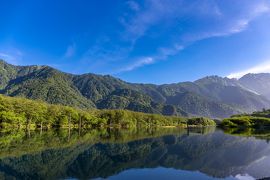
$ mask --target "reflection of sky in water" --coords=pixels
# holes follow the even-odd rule
[[[255,180],[255,178],[247,174],[239,174],[234,177],[238,180]]]
[[[270,172],[268,168],[270,164],[270,145],[266,140],[258,139],[251,137],[242,137],[223,134],[221,131],[217,131],[206,135],[199,135],[195,133],[189,136],[184,135],[180,136],[176,136],[168,135],[161,138],[160,146],[153,148],[149,154],[141,159],[142,163],[138,166],[144,166],[139,168],[132,166],[108,177],[110,179],[127,179],[131,180],[140,179],[153,179],[157,180],[162,179],[188,179],[186,180],[200,179],[205,180],[218,179],[222,177],[228,180],[253,180],[270,176]],[[129,142],[130,148],[137,148],[132,146],[133,142]],[[139,141],[134,141],[139,145]],[[147,145],[147,140],[145,142]]]
[[[110,177],[107,179],[116,180],[120,179],[125,180],[123,179],[130,180],[140,180],[144,179],[153,180],[162,180],[166,179],[168,180],[172,179],[199,180],[197,179],[204,180],[209,180],[218,179],[206,175],[196,171],[192,172],[190,171],[178,170],[169,168],[165,168],[159,167],[160,168],[148,169],[131,169]],[[225,179],[228,180],[233,180],[236,178],[230,177],[229,177]]]
[[[115,137],[111,140],[106,138],[102,140],[99,134],[96,134],[98,141],[93,140],[94,135],[85,133],[80,138],[79,143],[75,132],[75,137],[66,138],[65,134],[61,132],[61,139],[70,139],[73,141],[67,141],[59,142],[60,146],[49,148],[46,146],[37,151],[27,151],[28,145],[43,144],[52,142],[60,137],[50,132],[43,132],[42,136],[39,134],[31,134],[31,138],[23,138],[10,146],[10,148],[2,148],[0,163],[0,179],[5,179],[2,177],[12,177],[19,179],[49,179],[53,177],[53,179],[61,178],[70,179],[83,179],[100,178],[137,180],[150,179],[185,179],[190,180],[197,179],[208,180],[219,178],[225,178],[228,180],[252,180],[266,177],[270,177],[270,145],[267,140],[250,137],[244,137],[225,134],[221,130],[211,131],[201,135],[201,131],[186,132],[186,129],[179,132],[171,132],[157,136],[148,137],[144,134],[138,138],[122,141],[121,137],[128,139],[128,136],[135,137],[132,132],[128,135],[126,131],[118,130],[114,133],[111,129],[108,137]],[[15,147],[18,153],[21,147],[22,154],[11,155]],[[117,143],[115,139],[121,139]]]
[[[251,174],[255,177],[265,177],[265,176],[269,177],[270,175],[270,155],[266,157],[265,156],[257,161],[254,162],[249,165],[245,168],[245,171],[250,173]]]

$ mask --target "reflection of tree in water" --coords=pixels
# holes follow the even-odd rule
[[[109,129],[99,134],[99,131],[82,134],[80,138],[76,133],[72,132],[70,141],[67,143],[65,132],[44,132],[42,137],[33,135],[31,139],[25,139],[23,143],[38,144],[43,147],[38,151],[24,151],[24,155],[20,154],[10,157],[1,155],[0,170],[3,177],[9,176],[19,178],[34,178],[47,179],[65,177],[74,177],[84,179],[98,177],[107,177],[131,168],[152,168],[160,166],[186,170],[199,171],[211,176],[218,177],[225,177],[245,172],[248,168],[256,177],[270,176],[270,174],[263,174],[256,170],[257,161],[264,157],[270,156],[270,145],[263,140],[257,140],[253,138],[246,138],[228,135],[224,135],[221,131],[211,132],[213,130],[206,130],[209,134],[201,135],[205,130],[195,129],[189,129],[189,136],[186,130],[156,130],[127,131]],[[50,140],[54,140],[59,143],[48,147],[44,141],[50,142]],[[21,148],[26,147],[16,146]]]
[[[263,139],[267,141],[268,143],[270,140],[270,128],[268,127],[263,128],[258,129],[252,128],[233,128],[225,129],[225,133],[235,135],[247,137],[254,137],[258,139]]]

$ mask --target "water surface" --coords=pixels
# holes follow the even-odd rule
[[[164,129],[125,130],[115,129],[89,130],[67,130],[26,132],[22,131],[13,131],[0,134],[0,179],[225,179],[257,179],[266,177],[270,177],[270,145],[268,141],[267,131],[255,136],[245,133],[235,135],[227,134],[220,130],[214,128],[198,129],[189,129],[191,130],[172,128]]]

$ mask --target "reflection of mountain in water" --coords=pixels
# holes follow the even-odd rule
[[[189,135],[185,134],[167,135],[159,137],[134,140],[128,142],[118,143],[76,143],[68,147],[54,148],[35,153],[22,155],[17,157],[4,157],[0,162],[0,169],[2,177],[29,178],[42,179],[68,177],[83,178],[81,179],[100,177],[108,177],[127,169],[134,168],[152,168],[161,166],[164,167],[202,172],[210,176],[219,177],[223,177],[234,176],[238,174],[247,173],[256,178],[270,176],[268,169],[270,162],[270,146],[265,140],[257,140],[253,138],[246,138],[227,135],[220,131],[204,135],[194,134]]]

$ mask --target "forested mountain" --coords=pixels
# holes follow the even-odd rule
[[[105,76],[92,74],[75,75],[62,72],[48,66],[16,66],[8,64],[4,61],[0,61],[0,93],[11,96],[20,96],[32,99],[39,99],[49,103],[66,105],[83,108],[116,109],[126,109],[135,111],[168,115],[193,115],[220,118],[227,117],[233,114],[246,112],[250,112],[270,107],[270,101],[264,96],[267,96],[266,88],[256,89],[258,86],[243,80],[244,77],[239,80],[224,78],[213,76],[203,78],[194,82],[187,82],[161,85],[129,83],[105,74]],[[262,80],[257,82],[263,84]],[[260,92],[253,92],[258,90]]]

